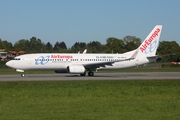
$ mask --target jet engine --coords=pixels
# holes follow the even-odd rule
[[[71,65],[67,67],[68,74],[69,73],[76,74],[81,74],[85,72],[85,69],[83,65]]]

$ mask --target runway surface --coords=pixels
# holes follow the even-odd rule
[[[79,80],[77,81],[86,80],[180,80],[180,72],[148,72],[150,73],[144,72],[143,73],[137,72],[135,73],[133,72],[129,73],[94,73],[96,74],[92,77],[86,76],[83,77],[79,75],[69,74],[26,74],[25,77],[21,77],[20,74],[8,75],[0,75],[0,82],[6,82],[27,81],[65,81],[70,80],[68,81]]]

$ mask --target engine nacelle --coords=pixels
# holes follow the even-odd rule
[[[68,73],[77,74],[81,74],[85,72],[85,70],[84,66],[80,65],[71,65],[67,67],[67,69]]]

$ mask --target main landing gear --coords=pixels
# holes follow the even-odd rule
[[[90,71],[88,72],[88,76],[94,76],[94,72]]]
[[[90,71],[88,72],[88,76],[94,76],[94,72]],[[79,75],[83,76],[86,76],[86,72],[85,72]]]

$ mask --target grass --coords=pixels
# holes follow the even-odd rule
[[[135,80],[131,81],[72,81],[50,82],[0,82],[0,119],[5,120],[5,119],[9,120],[11,119],[15,120],[24,119],[30,120],[35,119],[42,120],[46,119],[61,120],[103,120],[122,120],[126,119],[131,120],[150,120],[154,119],[163,120],[176,120],[180,119],[180,81],[176,80],[170,80],[166,81],[162,80],[158,81],[144,81]]]

